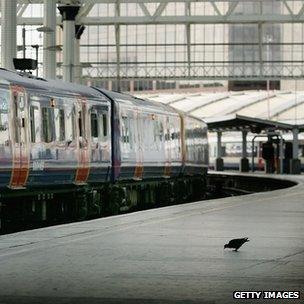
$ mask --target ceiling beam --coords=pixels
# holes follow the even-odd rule
[[[304,11],[304,4],[303,4],[301,9],[299,11],[297,15],[296,16],[297,19],[301,18],[302,15],[303,17]]]
[[[120,3],[168,3],[172,2],[187,3],[191,2],[195,3],[202,2],[200,3],[207,2],[211,2],[218,3],[222,2],[229,3],[239,2],[241,0],[120,0]],[[35,4],[43,3],[43,0],[18,0],[18,3],[23,4],[25,3],[30,4],[32,3]],[[113,4],[114,4],[118,1],[116,0],[94,0],[94,3]],[[250,2],[254,3],[259,2],[264,2],[267,0],[242,0],[242,2]],[[83,4],[90,3],[93,1],[91,0],[79,0],[79,2]],[[62,3],[65,1],[61,0],[57,0],[57,3]],[[273,2],[277,2],[284,2],[284,0],[277,0]]]
[[[130,24],[134,25],[139,24],[188,24],[186,23],[195,24],[241,24],[270,23],[295,23],[304,22],[304,15],[299,16],[283,15],[271,14],[257,15],[251,14],[253,15],[233,15],[229,16],[223,15],[209,16],[211,15],[193,16],[156,16],[152,18],[147,16],[125,16],[115,17],[117,16],[109,17],[81,17],[78,21],[85,25],[114,25],[119,24],[126,25]],[[25,24],[26,25],[39,25],[43,24],[43,18],[27,17],[19,17],[17,21],[19,25]],[[61,24],[61,18],[57,17],[57,25]]]
[[[154,14],[153,15],[153,19],[155,19],[160,16],[161,16],[161,15],[165,9],[167,5],[167,3],[165,2],[163,2],[159,4]]]
[[[149,11],[144,3],[139,3],[139,6],[143,12],[145,16],[150,17],[151,17],[151,15]]]
[[[18,4],[21,6],[17,7],[17,17],[22,17],[23,14],[27,8],[29,4]]]
[[[90,12],[95,4],[92,0],[91,3],[87,3],[85,4],[81,7],[77,16],[77,20],[78,19],[81,17],[87,16]]]
[[[217,15],[221,16],[222,15],[215,2],[213,1],[211,1],[211,5],[212,5]]]
[[[233,12],[239,3],[239,1],[236,1],[234,2],[229,5],[229,9],[227,10],[226,17],[230,16]]]
[[[294,14],[286,0],[282,0],[283,2],[283,3],[287,9],[290,15],[294,15]]]

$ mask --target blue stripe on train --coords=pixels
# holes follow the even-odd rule
[[[90,173],[87,182],[90,183],[106,182],[110,181],[111,168],[109,165],[108,167],[92,168],[90,168]]]
[[[53,170],[55,169],[49,170],[46,169],[42,171],[30,171],[27,184],[29,186],[50,185],[73,184],[75,180],[76,169]],[[110,167],[106,168],[91,168],[89,176],[87,182],[90,183],[95,183],[109,181],[110,177]]]
[[[1,188],[6,187],[7,187],[10,181],[11,177],[11,171],[9,170],[7,171],[0,171],[0,186]]]
[[[38,171],[30,171],[28,178],[27,185],[28,186],[52,185],[72,184],[74,182],[75,178],[75,174],[76,170],[74,169],[66,170],[68,169],[62,170],[50,170],[44,169],[46,170]]]
[[[165,171],[165,167],[163,166],[143,166],[143,177],[141,178],[145,179],[162,178],[164,175]],[[122,166],[120,172],[120,176],[119,174],[118,180],[130,180],[134,178],[135,168],[135,166]],[[179,176],[182,172],[183,169],[182,166],[171,166],[170,169],[170,175],[171,177],[175,177]],[[203,172],[201,167],[199,172]]]

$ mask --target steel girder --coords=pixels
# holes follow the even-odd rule
[[[261,23],[297,23],[304,22],[304,3],[300,9],[293,10],[291,4],[295,1],[279,0],[241,0],[160,0],[93,0],[62,0],[57,3],[73,3],[77,2],[83,6],[79,15],[78,22],[85,25],[98,25],[141,24],[230,24]],[[143,12],[143,16],[126,16],[122,15],[118,16],[114,15],[109,17],[87,17],[88,14],[94,5],[99,3],[119,5],[125,3],[136,3]],[[191,9],[189,14],[181,15],[175,15],[165,16],[163,13],[168,3],[188,3],[192,4],[201,2],[210,4],[214,11],[213,16],[209,13],[202,15],[191,15]],[[243,2],[259,3],[274,2],[277,6],[280,2],[285,11],[279,14],[234,14],[235,9]],[[18,24],[33,25],[39,25],[43,24],[43,18],[36,17],[28,18],[22,17],[22,13],[28,4],[44,3],[42,0],[18,0],[19,12],[17,20]],[[145,6],[152,3],[157,4],[156,11],[152,14]],[[57,24],[61,24],[61,18],[57,17]],[[228,4],[224,10],[221,6],[224,3]]]

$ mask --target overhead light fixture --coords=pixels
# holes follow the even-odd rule
[[[53,32],[55,31],[51,28],[46,26],[41,26],[43,27],[39,27],[36,29],[38,32],[49,33]]]
[[[88,68],[92,67],[92,64],[88,62],[85,62],[81,63],[81,66],[84,68]]]
[[[15,69],[20,70],[24,70],[22,71],[29,70],[33,70],[37,69],[37,64],[38,64],[37,60],[35,60],[28,58],[13,58],[13,62]]]
[[[60,45],[56,45],[52,46],[49,46],[43,49],[45,50],[58,51],[62,51],[62,46]]]

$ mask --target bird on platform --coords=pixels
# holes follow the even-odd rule
[[[249,242],[249,240],[246,236],[246,238],[233,239],[229,241],[229,243],[224,245],[224,249],[229,248],[234,249],[234,251],[237,251],[244,243]]]

